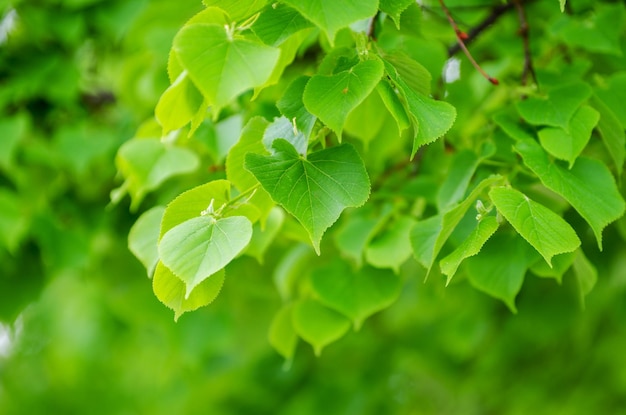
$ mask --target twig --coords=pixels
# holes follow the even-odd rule
[[[507,3],[493,8],[491,13],[482,21],[477,25],[467,32],[467,37],[464,41],[465,45],[468,45],[475,40],[477,36],[481,34],[483,31],[496,22],[499,18],[513,7],[513,4]],[[456,43],[448,48],[448,54],[450,57],[456,54],[461,50],[461,46],[457,43]]]
[[[517,11],[518,17],[520,24],[519,34],[522,38],[524,50],[524,65],[521,80],[521,85],[527,85],[528,75],[532,77],[534,83],[537,84],[536,76],[533,65],[529,39],[529,27],[525,11],[523,7],[523,0],[513,0],[513,3]]]
[[[475,60],[465,45],[464,40],[469,38],[468,34],[460,30],[457,25],[450,13],[443,0],[439,0],[443,10],[455,32],[459,46],[462,49],[469,60],[478,72],[482,74],[486,79],[494,85],[498,85],[499,81],[495,78],[489,76]]]

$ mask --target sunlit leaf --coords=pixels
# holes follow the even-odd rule
[[[162,206],[156,206],[145,212],[140,216],[130,230],[128,237],[128,242],[129,250],[137,257],[147,270],[148,278],[152,277],[155,268],[159,259],[158,248],[158,244],[160,233],[160,227],[162,218],[166,208]]]

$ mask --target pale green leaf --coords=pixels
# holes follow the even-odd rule
[[[187,76],[187,71],[183,71],[174,82],[161,96],[156,106],[155,113],[156,119],[163,128],[163,134],[165,135],[186,125],[194,118],[203,102],[203,97]]]
[[[413,218],[404,216],[395,220],[390,227],[375,237],[368,245],[365,251],[365,259],[371,265],[378,268],[391,268],[394,272],[399,273],[401,265],[411,257],[412,251],[410,236],[411,229],[415,222]]]
[[[478,222],[476,227],[472,232],[455,250],[440,261],[441,272],[447,276],[446,285],[448,285],[456,272],[462,261],[479,253],[486,241],[495,233],[499,226],[496,218],[492,216],[487,216]]]
[[[357,107],[373,90],[383,75],[383,65],[381,61],[376,59],[359,62],[349,69],[332,75],[316,75],[311,78],[304,89],[303,101],[308,111],[316,116],[336,133],[340,139],[345,121],[349,113]]]
[[[230,262],[247,246],[252,234],[252,226],[249,220],[242,216],[234,216],[220,219],[216,219],[210,215],[206,215],[190,219],[168,230],[161,239],[159,245],[159,256],[164,265],[185,283],[186,289],[185,298],[189,298],[193,289],[206,279],[223,268]]]
[[[220,270],[207,279],[203,281],[195,287],[188,297],[185,293],[185,285],[182,280],[175,275],[159,261],[156,267],[153,280],[153,291],[157,298],[164,304],[175,312],[175,321],[185,312],[192,311],[209,304],[216,298],[219,293],[224,282],[225,276],[224,270]]]
[[[347,263],[337,260],[330,265],[314,270],[311,275],[311,283],[313,290],[321,303],[343,314],[353,321],[355,329],[359,330],[364,320],[373,314],[391,305],[399,296],[401,288],[401,282],[399,277],[391,271],[366,267],[354,272]]]
[[[578,249],[577,251],[560,254],[553,257],[552,262],[552,266],[549,266],[544,260],[540,260],[533,264],[529,271],[533,272],[536,275],[543,278],[555,278],[559,284],[562,282],[562,278],[565,272],[571,267],[576,255],[577,255]]]
[[[568,161],[571,169],[575,161],[587,144],[591,136],[593,129],[599,121],[600,115],[598,112],[589,106],[583,104],[574,114],[570,120],[567,129],[556,127],[542,128],[538,133],[539,138],[544,149],[557,158]]]
[[[315,249],[319,253],[319,246],[323,233],[335,222],[346,207],[359,207],[369,198],[370,184],[363,162],[354,148],[346,144],[326,149],[310,154],[306,159],[299,154],[291,144],[284,140],[278,139],[274,141],[273,147],[276,153],[270,157],[257,154],[247,154],[245,167],[254,174],[264,188],[276,202],[280,204],[301,223],[308,232]]]
[[[298,129],[294,129],[293,123],[285,117],[283,116],[274,119],[272,123],[268,125],[263,135],[263,144],[266,150],[272,153],[272,145],[275,139],[282,139],[288,141],[295,148],[297,152],[303,156],[307,155],[308,145],[308,138]]]
[[[560,10],[563,13],[565,10],[565,5],[567,0],[559,0]]]
[[[207,24],[199,24],[185,25],[175,37],[173,48],[183,68],[187,70],[191,79],[213,107],[213,113],[217,114],[220,109],[246,90],[262,85],[268,80],[280,56],[280,51],[275,48],[249,40],[237,34],[231,33],[229,28]]]
[[[532,97],[517,103],[517,108],[521,116],[529,123],[535,125],[544,125],[568,129],[570,120],[581,105],[591,96],[592,90],[586,83],[577,83],[568,85],[556,87],[550,90],[547,97]]]
[[[544,206],[530,199],[522,193],[512,188],[502,187],[495,187],[490,190],[489,195],[492,201],[498,210],[524,239],[532,245],[543,257],[551,267],[551,258],[555,255],[573,251],[580,246],[580,241],[574,230],[563,218]]]
[[[305,17],[326,32],[328,39],[332,44],[336,32],[340,29],[346,27],[355,22],[374,16],[378,8],[378,0],[309,0],[305,1],[293,0],[286,0],[285,2],[300,12]]]
[[[292,318],[294,328],[299,336],[313,346],[316,356],[320,355],[324,347],[342,337],[350,329],[350,320],[339,313],[311,299],[298,301],[294,306]]]
[[[515,233],[497,232],[486,242],[479,254],[468,258],[465,262],[468,279],[474,287],[490,295],[503,301],[513,313],[517,312],[515,305],[515,298],[521,289],[526,272],[531,264],[535,262],[539,256],[531,246]]]
[[[272,321],[269,329],[268,338],[270,343],[278,353],[286,359],[288,363],[292,360],[295,352],[298,340],[298,337],[293,325],[293,306],[289,304],[280,309],[275,315]]]
[[[133,139],[128,141],[119,149],[116,159],[116,166],[126,180],[125,185],[132,197],[131,210],[135,210],[148,192],[157,188],[170,177],[191,172],[197,169],[199,165],[198,155],[187,149],[166,144],[157,139]]]
[[[130,251],[136,256],[146,269],[148,277],[151,278],[159,258],[158,251],[158,243],[160,234],[160,225],[166,208],[162,206],[156,206],[145,212],[140,216],[130,229],[128,237],[128,246]]]
[[[380,110],[384,105],[378,93],[372,91],[365,100],[358,105],[354,110],[349,113],[344,125],[344,131],[350,135],[359,139],[367,150],[370,142],[378,136],[387,116],[386,112]]]
[[[222,0],[202,0],[203,4],[209,8],[212,7],[218,7],[224,10],[232,20],[239,22],[244,19],[263,8],[270,0],[230,0],[226,1]]]
[[[515,146],[516,151],[522,156],[524,162],[540,179],[545,186],[560,195],[570,203],[574,208],[589,224],[593,230],[597,240],[599,248],[602,249],[602,229],[623,215],[626,205],[609,170],[604,164],[596,160],[580,157],[571,169],[566,169],[555,163],[551,162],[539,144],[533,140],[524,140],[518,142]]]

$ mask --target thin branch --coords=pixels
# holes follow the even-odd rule
[[[496,22],[499,18],[513,7],[513,4],[509,3],[500,5],[493,8],[490,14],[482,21],[477,25],[473,27],[466,33],[467,37],[464,41],[465,45],[468,45],[474,41],[483,31]],[[448,55],[453,56],[461,50],[461,47],[457,42],[448,49]]]
[[[482,68],[475,60],[465,45],[464,41],[470,37],[467,34],[459,29],[444,2],[444,0],[439,0],[443,10],[455,32],[459,46],[462,49],[469,60],[478,72],[482,74],[486,79],[494,85],[498,85],[499,81],[486,73]]]
[[[529,74],[532,78],[534,83],[538,85],[532,61],[532,55],[530,50],[529,33],[529,27],[525,11],[523,7],[523,0],[513,0],[513,3],[517,11],[518,17],[520,24],[519,34],[522,38],[524,51],[524,65],[521,80],[521,85],[527,85]]]

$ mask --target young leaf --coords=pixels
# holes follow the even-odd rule
[[[190,122],[194,117],[203,103],[203,97],[188,77],[187,71],[183,71],[167,90],[162,94],[156,106],[155,113],[156,119],[163,128],[163,136],[174,130],[181,128]]]
[[[359,330],[364,320],[371,315],[389,306],[397,299],[401,289],[401,282],[399,277],[391,271],[365,267],[356,272],[350,269],[349,265],[342,261],[335,261],[331,265],[314,270],[311,276],[311,284],[321,303],[339,312],[348,317],[353,321],[355,329]]]
[[[362,161],[355,149],[347,144],[334,147],[310,154],[307,159],[303,158],[287,140],[278,139],[274,141],[273,147],[276,153],[270,157],[257,154],[247,154],[245,162],[245,166],[257,179],[274,200],[280,204],[300,222],[308,232],[318,255],[321,238],[326,229],[332,225],[346,207],[359,207],[369,198],[370,185],[369,178]]]
[[[465,261],[468,278],[472,285],[478,289],[494,297],[503,300],[513,313],[517,312],[515,305],[515,299],[522,286],[525,274],[530,265],[540,257],[531,246],[515,233],[498,232],[487,241],[478,255],[470,257]]]
[[[220,291],[225,279],[225,271],[221,270],[212,275],[210,278],[206,279],[194,288],[190,295],[186,296],[186,291],[184,282],[170,271],[162,262],[158,262],[154,275],[153,282],[153,290],[157,298],[164,304],[175,312],[175,322],[184,313],[188,311],[192,311],[209,304],[216,298]]]
[[[296,127],[308,138],[311,133],[317,118],[307,110],[303,102],[303,94],[310,77],[306,76],[300,76],[293,81],[287,88],[280,100],[276,104],[281,113],[291,121],[295,119]]]
[[[428,271],[427,276],[430,271],[434,262],[443,246],[468,210],[479,196],[487,187],[496,185],[504,180],[501,176],[492,176],[483,180],[477,185],[463,202],[445,212],[416,223],[412,228],[410,237],[414,255],[418,262],[424,266]]]
[[[583,104],[574,114],[570,120],[567,129],[556,127],[544,128],[538,131],[538,135],[541,143],[545,150],[557,158],[568,161],[571,169],[575,161],[587,144],[591,137],[592,131],[598,122],[600,117],[599,113],[589,106]]]
[[[398,70],[389,62],[385,60],[385,70],[398,89],[406,107],[405,108],[408,114],[415,132],[412,152],[411,155],[412,158],[421,146],[432,142],[445,134],[452,126],[456,118],[456,109],[448,103],[441,101],[437,101],[433,99],[414,91],[400,75]]]
[[[573,251],[580,246],[580,241],[575,232],[565,220],[544,206],[530,199],[522,193],[514,189],[505,187],[495,187],[490,190],[489,195],[492,201],[498,210],[524,239],[528,242],[543,256],[547,263],[551,266],[551,258],[557,254]]]
[[[387,229],[377,236],[370,242],[365,251],[365,257],[367,262],[373,266],[379,268],[391,268],[394,272],[399,273],[401,265],[410,258],[412,251],[410,239],[411,228],[415,223],[415,219],[404,216],[399,218]]]
[[[597,240],[599,248],[602,249],[602,229],[623,215],[626,205],[608,168],[602,163],[596,160],[580,157],[570,170],[565,169],[557,164],[551,162],[539,144],[533,140],[522,140],[515,145],[516,150],[522,157],[525,165],[529,167],[540,179],[545,186],[565,198],[574,208],[589,224],[593,230]]]
[[[199,165],[198,155],[187,149],[168,145],[157,139],[133,139],[128,141],[119,149],[116,159],[116,165],[126,179],[125,185],[128,189],[132,198],[131,210],[135,210],[148,192],[155,189],[170,177],[194,171]]]
[[[217,114],[220,109],[244,91],[264,84],[269,78],[280,56],[280,50],[244,38],[239,35],[230,32],[231,28],[204,24],[191,24],[183,27],[175,37],[173,48],[181,64],[188,72],[190,77],[208,101],[213,107],[213,113]]]
[[[293,307],[290,303],[279,310],[274,317],[270,326],[268,337],[270,343],[278,353],[284,357],[289,363],[292,359],[295,352],[298,340],[298,337],[293,325]]]
[[[529,123],[535,125],[545,125],[567,129],[571,118],[584,101],[585,101],[591,96],[592,90],[586,83],[579,83],[556,87],[549,91],[548,98],[530,98],[517,102],[517,109],[521,116]]]
[[[313,346],[316,356],[320,355],[324,347],[342,337],[350,329],[350,320],[334,310],[330,309],[311,299],[298,301],[294,306],[292,319],[294,328],[299,336]]]
[[[293,0],[286,0],[285,3],[298,10],[302,15],[325,31],[330,42],[333,43],[336,32],[340,29],[346,27],[355,22],[372,16],[377,12],[378,4],[378,0],[309,0],[305,1]]]
[[[455,250],[440,261],[441,272],[447,276],[446,285],[448,285],[453,277],[462,261],[479,253],[488,239],[495,233],[499,226],[496,218],[492,216],[487,216],[478,222],[477,226],[472,232]]]
[[[188,220],[172,228],[164,234],[159,244],[159,253],[162,263],[185,283],[186,289],[185,298],[188,299],[193,289],[206,279],[223,268],[239,254],[246,246],[250,240],[252,233],[252,225],[247,218],[240,216],[216,219],[209,215],[205,215]]]
[[[145,212],[140,216],[131,228],[128,237],[128,242],[129,250],[137,257],[147,270],[148,277],[151,278],[158,261],[159,261],[158,251],[158,247],[160,224],[166,208],[160,206],[156,206]]]
[[[276,3],[265,6],[258,18],[251,27],[252,31],[266,44],[272,46],[278,46],[292,35],[302,30],[313,26],[310,22],[294,9],[282,3]]]
[[[304,104],[309,112],[315,115],[326,124],[341,138],[342,130],[348,114],[360,104],[373,90],[383,76],[383,65],[381,61],[376,59],[359,62],[349,69],[332,75],[316,75],[311,78],[304,89],[303,100]]]

